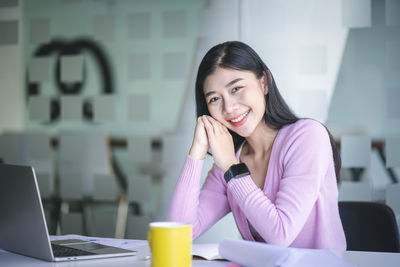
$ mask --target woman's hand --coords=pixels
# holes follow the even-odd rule
[[[214,159],[215,164],[225,173],[229,169],[231,165],[239,163],[235,156],[234,146],[233,139],[227,128],[219,122],[211,117],[206,115],[201,117],[203,122],[208,139],[208,142],[211,149],[212,155]]]
[[[204,159],[209,147],[209,144],[207,135],[204,124],[202,120],[202,117],[198,117],[195,129],[192,145],[189,154],[192,158],[200,160]]]

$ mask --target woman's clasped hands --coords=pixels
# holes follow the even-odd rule
[[[198,117],[193,140],[189,155],[196,159],[204,159],[208,149],[210,149],[215,163],[223,172],[226,172],[232,165],[240,162],[235,158],[235,153],[233,139],[227,128],[219,122],[210,116],[204,115],[199,117]]]

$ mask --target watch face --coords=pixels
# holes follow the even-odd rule
[[[240,163],[235,165],[234,164],[231,168],[231,172],[232,170],[233,177],[241,177],[250,174],[250,173],[247,167],[244,163]]]
[[[244,163],[240,163],[238,164],[232,165],[224,175],[224,178],[227,183],[233,178],[238,178],[250,174],[250,172],[247,167]]]

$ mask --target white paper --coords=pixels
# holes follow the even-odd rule
[[[226,239],[219,246],[219,253],[222,257],[239,265],[251,267],[283,267],[294,266],[299,267],[303,266],[346,267],[354,266],[347,263],[328,250],[306,249],[287,248],[271,245],[264,243],[240,240]]]
[[[219,245],[217,244],[193,244],[192,247],[192,255],[201,257],[207,260],[210,260],[223,259],[219,254],[219,249],[218,251]]]

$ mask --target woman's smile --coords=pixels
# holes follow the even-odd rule
[[[230,119],[228,119],[229,123],[236,127],[239,127],[245,123],[248,117],[250,110],[245,111],[247,112],[242,113],[242,114]]]

